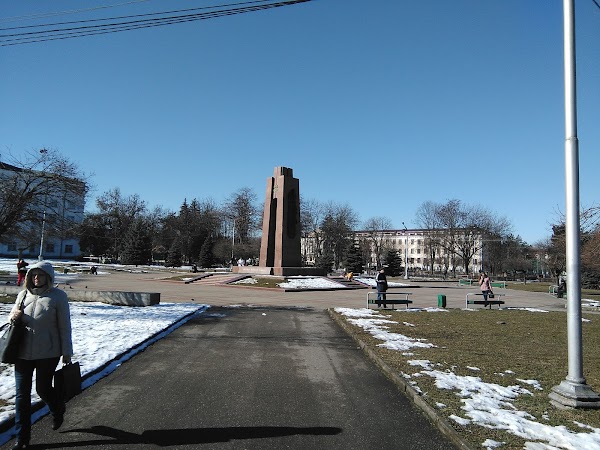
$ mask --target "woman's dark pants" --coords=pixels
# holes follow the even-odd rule
[[[64,403],[52,385],[54,374],[60,358],[53,358],[34,360],[29,360],[19,359],[15,365],[16,402],[15,407],[15,429],[19,442],[28,443],[30,439],[31,431],[31,396],[33,373],[35,369],[36,372],[36,392],[40,397],[48,406],[52,414],[62,414],[64,411]]]

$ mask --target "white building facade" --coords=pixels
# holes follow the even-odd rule
[[[83,188],[80,196],[66,190],[59,192],[48,191],[44,195],[44,199],[35,207],[40,216],[40,225],[31,225],[30,236],[37,236],[26,241],[9,231],[0,238],[0,256],[7,257],[39,258],[40,256],[44,259],[73,259],[81,256],[79,241],[75,231],[78,225],[82,224],[84,217],[85,198]],[[0,178],[10,177],[14,171],[20,171],[24,169],[0,162]]]
[[[482,236],[471,233],[465,230],[459,230],[450,235],[447,230],[411,229],[399,229],[401,230],[354,231],[353,239],[363,250],[367,270],[382,266],[382,259],[388,251],[396,251],[401,258],[403,266],[407,262],[409,272],[430,272],[433,263],[433,272],[442,274],[450,272],[463,273],[469,273],[478,272],[482,267]],[[316,254],[316,245],[314,237],[310,235],[302,239],[302,252],[307,265],[314,265]],[[460,256],[459,246],[465,246],[466,241],[474,253],[465,271],[463,260]],[[375,249],[379,247],[379,256]]]

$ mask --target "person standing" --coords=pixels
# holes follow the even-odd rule
[[[493,292],[491,286],[491,282],[489,277],[487,273],[486,272],[482,272],[480,276],[479,282],[481,291],[485,302],[487,302],[488,298],[489,295],[494,293]]]
[[[385,308],[387,307],[386,300],[386,296],[385,292],[387,291],[387,279],[385,274],[385,270],[382,268],[376,276],[375,281],[376,281],[377,295],[377,306],[381,308],[381,304],[383,301],[383,307]]]
[[[12,321],[20,319],[25,326],[25,333],[20,345],[18,357],[15,367],[16,401],[15,410],[15,427],[17,438],[13,450],[29,448],[31,429],[31,390],[34,370],[36,373],[36,392],[48,406],[53,417],[52,427],[55,431],[63,424],[65,409],[64,401],[52,384],[54,374],[61,357],[64,364],[70,363],[73,354],[69,303],[65,292],[53,286],[55,275],[53,266],[48,261],[41,261],[31,266],[25,277],[24,290],[20,292],[9,317]]]
[[[21,284],[25,279],[25,275],[26,277],[28,263],[21,258],[18,259],[17,266],[18,277],[17,280],[17,286],[21,286]]]

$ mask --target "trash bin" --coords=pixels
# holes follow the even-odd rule
[[[442,294],[439,294],[438,297],[438,307],[445,308],[446,308],[446,296]]]

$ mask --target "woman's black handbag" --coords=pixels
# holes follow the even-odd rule
[[[24,326],[20,319],[16,321],[4,324],[0,329],[0,361],[4,363],[15,364],[18,358],[19,348],[24,332]]]
[[[9,322],[0,327],[0,362],[12,364],[16,363],[18,357],[20,344],[22,340],[25,331],[25,327],[20,318],[18,320]],[[23,310],[24,298],[24,294],[19,308]]]
[[[54,385],[62,399],[66,402],[81,392],[81,375],[79,362],[75,362],[73,363],[65,364],[62,368],[55,372],[54,377]]]

